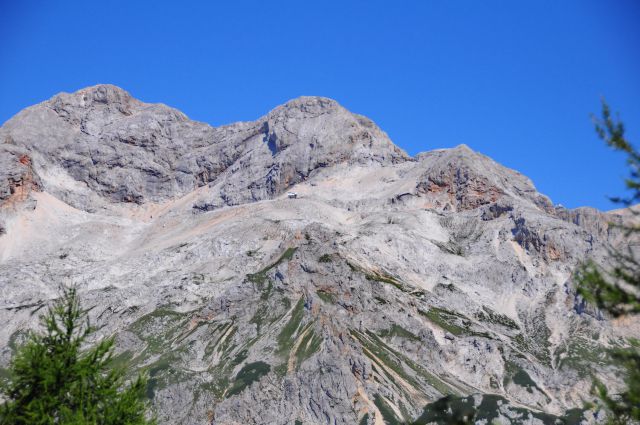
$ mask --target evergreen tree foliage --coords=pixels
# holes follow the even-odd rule
[[[20,425],[24,424],[43,425],[151,425],[156,422],[147,418],[147,406],[144,400],[146,380],[142,374],[126,386],[125,370],[112,367],[114,339],[110,337],[85,348],[87,338],[96,330],[89,323],[87,311],[82,310],[76,288],[63,290],[63,296],[40,318],[43,332],[31,332],[27,340],[15,353],[10,366],[10,380],[0,389],[5,403],[0,407],[0,425]]]
[[[610,248],[611,264],[606,268],[600,267],[591,262],[584,265],[577,272],[578,293],[585,299],[613,317],[632,316],[636,319],[640,309],[640,262],[633,250],[631,239],[640,234],[640,227],[638,223],[639,209],[631,207],[640,202],[640,154],[625,137],[625,127],[618,117],[612,117],[608,104],[602,100],[602,118],[594,118],[595,128],[598,135],[608,146],[627,155],[627,163],[630,169],[630,175],[625,181],[630,196],[623,198],[612,198],[613,201],[627,207],[633,218],[632,223],[614,225],[620,227],[624,234],[627,246],[620,249]],[[640,420],[640,341],[631,338],[629,348],[613,350],[611,356],[625,373],[626,388],[620,394],[611,394],[602,382],[595,381],[595,390],[605,408],[609,413],[609,423],[618,425],[633,423]]]

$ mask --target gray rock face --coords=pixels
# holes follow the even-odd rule
[[[161,104],[145,104],[134,99],[126,92],[114,86],[103,85],[81,90],[72,94],[60,94],[45,102],[23,111],[3,125],[0,138],[31,151],[43,159],[38,164],[55,167],[108,201],[143,203],[147,201],[158,202],[178,197],[207,184],[218,187],[215,206],[230,205],[271,198],[289,187],[306,179],[318,169],[342,162],[391,164],[407,160],[406,154],[392,144],[384,133],[368,119],[350,113],[331,100],[322,98],[300,98],[280,107],[254,123],[239,123],[218,128],[190,120],[178,111]],[[88,201],[85,194],[60,188],[54,177],[43,179],[47,189],[71,205],[88,210],[94,202]]]
[[[27,150],[15,146],[11,143],[0,144],[0,169],[2,169],[2,180],[0,180],[0,203],[5,203],[12,201],[15,203],[25,200],[31,190],[38,190],[40,185],[39,178],[33,171],[31,164],[31,159]]]
[[[503,198],[512,197],[530,201],[536,206],[546,211],[551,211],[552,205],[547,197],[538,193],[530,180],[518,172],[505,168],[486,157],[472,151],[467,146],[463,145],[455,149],[436,151],[418,155],[419,159],[424,165],[425,171],[421,177],[417,189],[422,194],[427,194],[436,199],[435,207],[453,211],[474,209],[483,205],[494,204]]]
[[[463,146],[408,157],[370,120],[349,112],[328,98],[306,97],[287,102],[256,121],[213,128],[164,105],[142,103],[115,86],[98,86],[55,97],[21,112],[0,128],[0,315],[0,367],[5,367],[25,329],[36,326],[34,313],[56,297],[59,284],[78,284],[102,336],[117,335],[119,360],[149,371],[151,381],[148,390],[161,423],[172,424],[364,424],[403,423],[430,418],[430,403],[450,393],[458,406],[481,405],[487,422],[540,424],[579,406],[589,395],[592,372],[614,387],[619,382],[603,350],[639,333],[639,324],[608,321],[585,307],[571,286],[572,270],[587,257],[603,263],[607,244],[623,241],[608,221],[622,220],[621,216],[589,209],[569,210],[554,207],[527,178]],[[588,414],[584,422],[597,422],[599,417]],[[286,191],[296,191],[298,199],[288,199]]]

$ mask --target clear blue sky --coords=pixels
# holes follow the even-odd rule
[[[463,143],[531,177],[538,188],[555,202],[571,207],[590,205],[605,209],[613,208],[606,195],[621,195],[625,173],[624,157],[608,150],[595,136],[588,114],[599,111],[599,97],[604,95],[626,122],[631,140],[640,145],[640,2],[635,0],[523,1],[225,1],[25,1],[0,0],[0,123],[25,107],[44,100],[61,91],[72,91],[102,82],[119,85],[144,101],[161,102],[176,107],[194,119],[217,125],[240,120],[253,120],[284,101],[302,95],[321,95],[336,99],[348,109],[371,117],[409,154]]]

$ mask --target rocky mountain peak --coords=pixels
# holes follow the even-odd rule
[[[270,148],[275,148],[274,152],[279,152],[298,142],[295,154],[304,156],[327,155],[334,158],[326,158],[328,163],[339,162],[344,160],[394,162],[407,160],[408,156],[390,140],[386,134],[371,121],[364,117],[350,112],[334,100],[322,97],[303,96],[289,101],[271,111],[264,119],[264,129]]]
[[[94,196],[122,202],[157,202],[182,196],[206,184],[213,189],[202,194],[196,205],[209,209],[272,198],[326,169],[342,164],[387,166],[414,160],[390,140],[386,133],[366,117],[350,112],[334,100],[325,97],[305,96],[288,101],[254,122],[244,122],[216,128],[190,120],[182,113],[163,104],[148,104],[135,99],[127,91],[112,85],[97,85],[71,93],[62,93],[45,102],[22,111],[0,128],[0,140],[7,140],[35,158],[32,173],[36,181],[74,206],[86,209]],[[550,201],[536,191],[529,179],[498,164],[464,145],[450,149],[438,150],[417,155],[417,166],[422,173],[416,185],[416,193],[429,197],[428,204],[438,208],[460,210],[471,209],[495,202],[506,196],[525,198],[541,209],[551,209]],[[60,189],[57,178],[49,178],[53,166],[89,188]]]
[[[317,96],[303,96],[293,99],[292,99],[277,107],[269,113],[269,117],[277,116],[283,114],[291,118],[296,118],[301,119],[313,117],[323,114],[340,112],[344,112],[348,113],[348,111],[340,106],[337,101],[329,98]]]
[[[421,154],[417,156],[425,171],[421,177],[418,186],[420,192],[437,196],[439,205],[447,205],[455,210],[463,210],[476,208],[482,205],[494,203],[505,197],[524,199],[530,202],[535,206],[546,211],[553,211],[553,205],[547,197],[538,193],[530,179],[518,172],[502,165],[462,144],[450,149],[441,149]]]
[[[54,99],[61,98],[76,98],[88,105],[97,104],[125,104],[135,99],[125,90],[117,86],[109,84],[99,84],[93,86],[87,87],[70,94],[68,93],[62,93],[54,97]]]
[[[134,112],[135,108],[140,106],[141,102],[137,101],[126,91],[116,86],[112,85],[102,84],[82,89],[73,93],[61,93],[53,97],[45,104],[58,114],[62,118],[74,124],[78,124],[88,120],[94,120],[99,117],[93,116],[90,114],[99,111],[102,116],[110,116],[113,118],[120,115],[129,116]]]
[[[45,102],[22,111],[0,128],[0,140],[5,139],[35,154],[34,169],[44,175],[43,185],[74,206],[85,209],[89,198],[94,196],[124,202],[160,201],[182,196],[201,186],[208,185],[216,188],[205,203],[210,208],[272,198],[293,185],[308,179],[318,171],[344,162],[390,164],[406,161],[409,157],[390,141],[387,135],[368,119],[349,112],[333,100],[321,97],[301,97],[283,104],[255,122],[238,123],[217,128],[190,120],[181,112],[161,104],[148,104],[137,100],[124,90],[112,85],[98,85],[70,93],[62,93]],[[89,188],[60,189],[57,178],[46,177],[59,174],[45,171],[52,168],[59,169]]]
[[[0,309],[0,380],[16,345],[63,282],[76,283],[101,335],[115,335],[119,359],[150,372],[148,391],[160,424],[370,424],[428,422],[431,403],[447,394],[460,407],[477,406],[484,422],[560,423],[567,409],[581,408],[592,387],[592,372],[607,383],[616,384],[615,368],[602,356],[606,348],[640,332],[638,323],[621,327],[590,314],[570,283],[575,264],[588,257],[601,264],[607,256],[607,243],[616,243],[616,229],[607,226],[610,216],[594,210],[555,210],[526,177],[463,145],[408,157],[375,123],[323,97],[301,97],[278,107],[257,120],[216,127],[193,121],[167,105],[142,103],[115,86],[101,85],[58,96],[22,111],[0,128]]]

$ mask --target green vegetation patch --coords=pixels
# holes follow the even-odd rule
[[[379,365],[382,370],[386,368],[390,369],[403,378],[413,386],[419,388],[418,382],[404,370],[402,363],[391,349],[384,343],[380,344],[370,340],[366,335],[356,331],[352,331],[352,335],[359,341],[363,348],[364,353],[375,363]],[[393,377],[388,378],[393,382]]]
[[[140,318],[130,325],[128,329],[147,344],[140,354],[129,351],[122,352],[112,359],[112,367],[118,368],[128,364],[132,371],[144,367],[147,371],[149,376],[146,391],[148,397],[154,397],[157,392],[174,384],[186,381],[193,376],[192,372],[181,367],[182,360],[189,351],[193,341],[187,341],[188,337],[204,326],[208,327],[203,338],[212,339],[205,348],[205,356],[209,356],[216,350],[224,352],[229,349],[235,329],[233,322],[223,323],[212,323],[202,319],[196,323],[190,323],[194,315],[194,311],[183,313],[174,311],[167,307],[161,307]],[[218,346],[219,339],[227,333],[227,338],[224,343]]]
[[[536,383],[524,369],[515,363],[508,360],[505,364],[505,373],[503,382],[505,387],[511,382],[524,388],[530,393],[533,394],[535,390],[546,396],[548,402],[551,402],[550,398],[543,389],[539,387]]]
[[[379,336],[389,338],[394,337],[398,337],[416,341],[420,341],[420,338],[416,335],[400,326],[394,323],[389,329],[386,329],[379,332]]]
[[[439,424],[461,424],[472,423],[469,419],[474,416],[475,411],[473,398],[469,397],[464,398],[456,397],[450,395],[429,404],[424,407],[423,412],[413,423],[415,425],[422,425],[434,423]]]
[[[494,311],[486,306],[482,306],[483,312],[477,312],[476,317],[481,321],[500,325],[513,330],[520,330],[520,328],[516,322],[512,319],[507,316]]]
[[[236,326],[232,324],[225,324],[221,331],[216,332],[221,337],[228,332],[228,334],[225,338],[224,342],[220,342],[219,339],[215,342],[214,348],[206,347],[211,352],[216,351],[220,353],[220,362],[208,370],[215,377],[213,381],[201,384],[200,390],[215,394],[218,398],[224,397],[230,386],[231,379],[230,374],[236,367],[244,362],[248,357],[250,347],[257,341],[259,337],[254,338],[247,341],[240,345],[233,343],[233,337],[236,332]]]
[[[267,272],[281,263],[285,261],[290,261],[297,249],[297,247],[291,247],[286,249],[284,253],[281,255],[277,261],[261,270],[255,273],[246,275],[248,280],[253,283],[260,285],[264,285],[268,278],[267,276]]]
[[[250,363],[246,365],[239,371],[234,380],[233,384],[225,394],[229,397],[241,393],[243,390],[254,382],[258,381],[261,377],[269,373],[271,369],[270,365],[259,360],[258,362]]]
[[[442,394],[457,394],[457,391],[453,389],[453,387],[446,383],[438,377],[430,372],[426,369],[406,356],[394,350],[373,334],[370,334],[373,339],[380,345],[384,347],[396,356],[401,360],[418,375],[420,379]]]
[[[232,360],[231,361],[229,366],[234,367],[242,363],[247,359],[248,355],[248,351],[249,350],[245,349],[236,354]]]
[[[304,314],[304,301],[302,296],[292,310],[290,319],[282,329],[277,338],[278,348],[278,353],[283,354],[288,353],[291,349],[295,340],[294,335],[299,328]]]
[[[408,290],[397,278],[387,274],[375,272],[365,272],[365,277],[367,280],[374,281],[389,284],[404,292],[409,292]]]
[[[147,383],[146,394],[149,399],[153,399],[157,391],[163,388],[166,388],[167,383],[165,380],[165,374],[173,374],[174,370],[172,369],[168,359],[166,358],[161,358],[160,360],[154,363],[147,368],[149,376],[149,379]]]
[[[254,315],[249,322],[257,325],[257,333],[260,334],[263,329],[271,325],[282,318],[282,317],[290,307],[290,301],[285,297],[281,297],[274,302],[268,302],[262,295],[261,297]]]
[[[115,355],[111,360],[111,364],[110,366],[114,369],[122,369],[127,368],[134,356],[134,353],[128,350]]]
[[[322,290],[320,290],[316,292],[316,293],[321,300],[328,304],[335,304],[336,300],[336,295],[332,293]]]
[[[512,376],[512,379],[515,384],[526,388],[529,393],[533,393],[533,389],[539,389],[536,383],[532,379],[526,371],[521,368],[516,374]]]
[[[256,342],[259,337],[244,341],[240,345],[236,338],[237,328],[234,321],[214,322],[203,320],[190,324],[194,312],[186,313],[178,313],[166,308],[162,308],[142,317],[128,328],[147,344],[143,352],[137,355],[126,351],[113,358],[114,366],[131,362],[139,367],[151,359],[152,363],[145,365],[149,375],[147,394],[151,398],[161,390],[170,386],[193,378],[193,373],[181,366],[183,358],[191,349],[192,342],[186,338],[198,329],[202,330],[198,338],[207,342],[204,351],[204,359],[209,358],[216,353],[220,360],[216,365],[208,370],[215,378],[210,382],[201,383],[194,388],[197,394],[205,392],[214,394],[218,399],[228,393],[232,395],[240,392],[248,385],[270,370],[270,366],[260,362],[244,366],[235,378],[231,375],[233,370],[244,363],[248,357],[250,346]],[[267,320],[275,320],[269,314],[275,311],[281,318],[290,308],[290,303],[287,298],[285,308],[264,308],[262,319]],[[265,306],[269,303],[263,302]]]
[[[319,350],[322,342],[322,338],[316,334],[311,323],[308,329],[302,338],[299,344],[295,354],[296,358],[296,365],[298,366],[301,364]]]
[[[319,262],[324,263],[328,263],[332,262],[332,255],[330,254],[324,254],[319,258]]]
[[[262,287],[260,298],[257,302],[256,310],[249,322],[257,325],[257,331],[259,335],[263,328],[267,327],[279,320],[287,311],[290,307],[290,303],[289,299],[282,295],[283,293],[282,289],[278,288],[274,288],[272,281],[268,279],[265,286]]]
[[[526,336],[523,334],[517,334],[512,340],[517,348],[521,351],[531,354],[543,364],[548,367],[551,367],[551,359],[548,348],[548,341],[544,341],[540,342],[533,338]]]
[[[584,378],[589,376],[595,371],[605,366],[611,365],[612,361],[606,348],[590,339],[578,336],[569,339],[555,351],[556,363],[557,369],[572,369],[576,371],[580,377]]]
[[[534,418],[546,425],[579,425],[583,419],[583,411],[579,409],[570,409],[564,416],[560,417],[509,405],[509,401],[500,396],[492,394],[484,394],[477,408],[473,396],[463,397],[448,396],[426,405],[421,416],[414,421],[412,425],[441,424],[484,423],[491,424],[501,416],[506,419],[512,424],[516,425],[530,423]]]
[[[364,274],[365,278],[370,281],[375,281],[391,285],[404,292],[410,292],[409,288],[405,287],[405,286],[398,278],[383,272],[379,272],[370,270],[366,270],[359,266],[348,261],[346,262],[350,269],[354,272],[358,272]]]
[[[474,329],[474,323],[465,315],[452,311],[436,307],[432,307],[426,312],[419,310],[420,313],[428,318],[433,322],[456,336],[465,335],[490,339],[494,339],[494,336],[483,330]]]
[[[381,369],[387,368],[390,369],[400,376],[417,390],[421,390],[423,381],[442,394],[447,394],[456,393],[450,386],[404,355],[394,350],[375,334],[369,331],[365,334],[352,330],[351,335],[358,340],[362,346],[364,353],[373,361],[372,368],[377,363]],[[420,381],[410,374],[405,369],[403,364],[419,376]],[[394,381],[391,376],[386,375],[393,383]]]
[[[545,313],[543,309],[537,309],[532,315],[524,317],[523,322],[525,332],[515,336],[513,340],[517,348],[533,355],[543,364],[548,367],[551,367],[551,358],[549,338],[551,337],[551,330],[546,326]]]
[[[360,420],[358,424],[361,425],[366,425],[368,424],[369,414],[367,413],[365,413],[363,417]]]
[[[152,399],[156,392],[178,383],[186,381],[193,376],[193,372],[183,369],[180,365],[182,357],[188,349],[187,345],[169,350],[163,350],[161,355],[154,361],[150,364],[144,367],[148,373],[149,379],[147,383],[147,396]],[[138,364],[144,361],[148,357],[145,352],[137,358],[134,358],[131,364]]]
[[[419,313],[427,318],[436,325],[456,336],[465,335],[471,334],[470,333],[469,329],[471,322],[465,317],[451,311],[435,307],[430,307],[428,311],[418,310]],[[462,322],[462,326],[458,324]]]
[[[209,341],[205,349],[204,355],[207,357],[211,356],[217,347],[219,350],[218,344],[223,336],[229,331],[235,334],[235,330],[231,329],[234,325],[233,322],[230,321],[225,323],[220,323],[213,327],[210,331]],[[230,338],[233,335],[229,335]]]
[[[129,326],[129,330],[141,339],[147,343],[147,349],[152,352],[157,352],[166,350],[169,344],[179,336],[180,332],[186,330],[190,313],[181,313],[162,307],[140,318]]]
[[[373,299],[379,304],[388,304],[388,301],[381,297],[377,296],[373,296]]]
[[[275,265],[277,265],[283,261],[285,260],[287,261],[291,260],[294,254],[297,250],[297,247],[290,247],[284,252],[276,263]]]
[[[374,398],[374,403],[380,412],[383,418],[384,422],[388,425],[400,425],[405,423],[403,419],[397,417],[394,411],[389,405],[384,397],[383,397],[378,394],[376,394]]]

